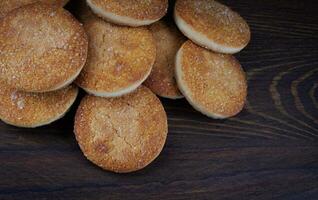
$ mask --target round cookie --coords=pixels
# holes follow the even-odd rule
[[[62,8],[53,7],[47,4],[39,3],[34,3],[14,10],[5,17],[0,20],[0,79],[5,81],[8,84],[22,91],[35,92],[43,92],[56,90],[68,85],[77,77],[84,65],[86,60],[88,43],[86,34],[80,23],[67,11]]]
[[[0,18],[4,17],[6,15],[11,11],[15,9],[29,4],[34,3],[38,1],[56,6],[60,6],[62,7],[67,4],[68,0],[1,0],[0,3]]]
[[[176,58],[176,77],[179,88],[190,104],[197,110],[210,117],[220,119],[231,117],[239,113],[243,109],[247,94],[247,84],[245,74],[239,62],[231,55],[215,53],[198,46],[189,40],[184,43],[178,52]]]
[[[139,26],[148,25],[157,21],[163,17],[166,13],[168,8],[168,0],[134,0],[136,1],[124,0],[120,1],[114,0],[87,0],[87,3],[95,14],[96,14],[108,21],[116,24],[130,26]]]
[[[141,86],[134,92],[128,95],[118,98],[103,98],[89,95],[84,97],[76,113],[74,129],[76,138],[82,151],[87,158],[89,160],[103,169],[119,173],[123,173],[132,172],[144,168],[154,160],[161,152],[166,140],[168,130],[167,127],[167,117],[163,107],[159,99],[145,86]]]
[[[2,81],[0,81],[0,119],[6,123],[15,126],[21,127],[32,128],[41,126],[49,124],[63,117],[72,105],[77,97],[78,92],[78,88],[72,85],[65,88],[56,91],[44,93],[35,93],[21,92],[14,89],[9,86]]]
[[[141,85],[150,73],[156,57],[156,49],[155,42],[151,33],[147,28],[143,27],[133,28],[114,25],[103,20],[97,17],[88,17],[84,22],[84,27],[87,32],[90,41],[87,61],[82,71],[76,80],[76,84],[82,88],[87,92],[96,96],[109,97],[117,97],[131,92]]]
[[[242,17],[228,7],[214,0],[177,0],[175,6],[174,15],[175,21],[179,29],[190,39],[197,44],[204,47],[217,52],[231,54],[241,51],[250,41],[250,30],[248,25]]]
[[[156,60],[150,75],[147,79],[144,84],[149,88],[156,94],[162,97],[173,99],[177,99],[183,97],[179,90],[176,82],[174,76],[175,62],[175,56],[178,50],[185,40],[185,37],[180,33],[176,27],[163,21],[159,21],[151,25],[150,28],[153,34],[154,38],[156,42],[157,51]]]

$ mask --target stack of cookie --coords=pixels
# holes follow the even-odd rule
[[[186,98],[194,108],[206,115],[215,118],[226,118],[235,115],[243,108],[247,92],[247,85],[245,75],[239,63],[231,54],[238,52],[248,44],[250,37],[249,27],[239,15],[227,7],[213,0],[176,0],[174,14],[176,26],[169,20],[162,20],[168,9],[168,0],[138,0],[134,1],[96,0],[76,1],[78,18],[82,24],[61,7],[67,2],[60,0],[51,0],[44,4],[36,0],[14,1],[5,0],[0,5],[0,28],[0,119],[9,124],[24,127],[36,127],[50,123],[62,117],[75,101],[78,91],[76,85],[88,93],[82,100],[75,116],[74,132],[80,147],[86,157],[95,164],[107,170],[122,173],[131,172],[144,168],[158,156],[164,146],[168,132],[167,117],[161,102],[156,96],[172,99]]]
[[[104,169],[122,173],[134,171],[145,167],[159,155],[165,143],[168,131],[167,116],[159,99],[146,87],[141,85],[149,76],[156,60],[156,42],[150,30],[146,26],[159,20],[166,14],[168,6],[168,0],[136,1],[118,1],[88,0],[79,4],[78,18],[81,20],[89,38],[89,46],[87,62],[75,83],[89,94],[81,102],[75,118],[75,136],[85,156],[91,161]]]
[[[247,93],[247,86],[245,74],[239,63],[232,54],[239,52],[247,45],[250,39],[250,30],[248,25],[241,16],[226,6],[216,1],[210,0],[177,0],[174,9],[174,18],[176,24],[183,34],[189,38],[182,46],[177,53],[175,61],[175,75],[179,88],[190,104],[197,110],[210,117],[220,119],[227,118],[235,115],[241,111],[244,105]]]
[[[23,1],[15,0],[3,0],[0,4],[0,119],[9,124],[21,127],[36,127],[48,124],[62,117],[69,109],[76,99],[78,92],[78,88],[71,84],[76,78],[81,71],[86,61],[88,46],[88,40],[84,29],[78,21],[67,11],[62,8],[66,1],[57,0],[52,1],[48,4],[39,3],[33,0],[27,0]]]

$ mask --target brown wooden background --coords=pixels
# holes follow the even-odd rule
[[[163,100],[169,119],[169,134],[166,146],[157,160],[144,170],[132,174],[120,175],[107,172],[96,167],[84,158],[75,141],[72,131],[74,112],[77,106],[63,119],[49,126],[35,129],[20,129],[0,123],[0,199],[280,199],[292,200],[297,199],[318,199],[318,5],[317,1],[277,0],[246,0],[242,1],[226,0],[225,2],[237,11],[249,22],[252,32],[252,40],[248,48],[236,56],[241,62],[248,74],[249,90],[248,102],[244,111],[237,117],[227,120],[212,120],[194,111],[185,100],[172,101]]]

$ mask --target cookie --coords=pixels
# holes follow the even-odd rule
[[[137,0],[133,1],[127,0],[118,1],[114,0],[87,0],[87,3],[95,14],[96,14],[108,21],[116,24],[130,26],[139,26],[148,25],[157,21],[163,17],[166,13],[168,8],[168,0]]]
[[[240,64],[232,55],[215,53],[199,46],[198,46],[189,40],[182,45],[176,56],[176,77],[179,88],[190,104],[197,110],[210,117],[220,119],[231,117],[239,113],[243,109],[247,94],[247,84],[245,74]]]
[[[240,51],[250,42],[250,29],[248,25],[242,17],[228,7],[214,0],[177,0],[175,5],[174,14],[175,21],[180,30],[190,39],[195,43],[201,46],[220,53],[232,54]]]
[[[154,36],[156,43],[157,51],[156,60],[151,73],[147,79],[144,84],[156,94],[162,97],[173,99],[177,99],[183,97],[179,90],[176,82],[174,76],[175,62],[175,56],[178,50],[185,40],[185,38],[178,30],[174,25],[168,23],[163,21],[159,21],[151,25],[150,28]]]
[[[82,151],[87,158],[89,160],[103,169],[119,173],[124,173],[131,172],[142,169],[152,162],[161,152],[166,140],[167,134],[167,117],[163,107],[159,99],[145,86],[141,86],[134,92],[125,96],[117,98],[103,98],[89,95],[84,97],[76,113],[74,129],[76,138]]]
[[[78,92],[78,88],[73,85],[67,87],[56,91],[43,93],[35,93],[21,92],[14,89],[9,86],[2,81],[0,81],[0,119],[6,123],[15,126],[20,127],[33,128],[49,124],[63,117],[72,105],[77,97]]]
[[[29,4],[34,3],[38,1],[45,3],[46,3],[57,6],[61,6],[61,7],[67,4],[68,0],[1,0],[0,3],[0,18],[4,17],[6,15],[11,11],[15,9]]]
[[[156,57],[156,49],[155,42],[151,33],[147,28],[141,27],[133,28],[114,25],[107,22],[97,17],[88,17],[84,22],[84,27],[86,30],[90,41],[87,61],[81,73],[75,82],[79,86],[89,93],[97,96],[108,97],[117,97],[131,92],[141,85],[150,73]]]
[[[86,60],[88,43],[86,34],[83,28],[77,20],[67,11],[62,8],[53,7],[47,4],[39,3],[34,3],[14,10],[5,17],[0,20],[0,79],[5,81],[8,84],[22,91],[33,92],[45,92],[59,89],[68,85],[77,77],[84,65]]]

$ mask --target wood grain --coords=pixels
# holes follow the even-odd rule
[[[280,199],[292,200],[297,199],[318,199],[318,47],[318,5],[316,1],[310,0],[303,1],[291,0],[246,1],[224,0],[224,2],[240,13],[250,24],[252,32],[252,41],[246,49],[236,56],[248,74],[249,92],[247,105],[242,113],[236,117],[226,120],[212,120],[193,110],[185,100],[173,101],[162,99],[169,118],[169,131],[168,140],[164,150],[157,160],[144,170],[132,174],[120,175],[103,171],[86,160],[76,144],[72,131],[75,106],[65,118],[49,126],[36,129],[20,129],[0,123],[0,199]],[[75,1],[68,7],[73,9]]]

